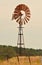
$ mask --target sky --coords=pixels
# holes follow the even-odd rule
[[[16,46],[17,45],[18,33],[18,27],[17,29],[18,26],[18,22],[17,24],[15,20],[12,21],[12,15],[14,10],[16,6],[20,4],[24,4],[28,6],[31,12],[31,16],[30,20],[28,24],[24,25],[24,37],[25,47],[29,48],[42,49],[42,0],[0,0],[0,45],[5,45]]]

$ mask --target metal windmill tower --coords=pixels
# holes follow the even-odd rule
[[[30,19],[30,14],[31,16],[30,11],[29,7],[28,7],[24,4],[20,4],[17,6],[16,7],[14,11],[12,16],[12,20],[14,20],[14,18],[19,25],[19,29],[18,38],[17,46],[19,46],[19,54],[21,57],[22,53],[22,49],[21,51],[22,47],[24,47],[24,43],[23,30],[23,26],[22,28],[23,24],[29,23],[28,22]]]

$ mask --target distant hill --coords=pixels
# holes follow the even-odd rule
[[[19,51],[19,48],[16,47],[12,47],[12,46],[5,46],[5,45],[0,45],[0,59],[8,59],[8,58],[15,57],[15,56],[19,55],[19,52],[16,51]],[[42,49],[32,49],[32,48],[29,49],[29,48],[25,48],[25,51],[24,51],[24,48],[21,49],[22,50],[22,56],[42,56]],[[25,53],[24,53],[25,52]]]

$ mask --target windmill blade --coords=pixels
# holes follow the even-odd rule
[[[15,15],[14,13],[14,17],[16,20],[19,16],[19,14]]]
[[[20,19],[19,18],[15,21],[18,22],[19,22]]]
[[[26,15],[26,19],[29,21],[30,20]]]
[[[18,11],[14,11],[14,13],[18,13]]]
[[[14,14],[17,15],[16,11]]]
[[[26,12],[30,12],[29,9],[26,9]]]
[[[28,24],[28,22],[26,18],[25,16],[25,20]]]
[[[30,18],[30,15],[25,15],[29,18]]]
[[[25,24],[26,24],[25,20],[24,23]]]
[[[26,6],[24,5],[22,5],[22,10],[26,11],[24,10],[26,10]]]
[[[14,18],[14,14],[12,14],[12,21]]]
[[[16,20],[16,22],[19,22],[20,20],[20,15]]]
[[[31,15],[30,12],[27,12],[26,15]]]
[[[19,11],[16,7],[14,13],[16,12],[17,14],[18,12]]]
[[[23,8],[25,9],[25,12],[28,12],[29,8],[27,6]]]
[[[22,26],[23,22],[22,21],[21,23],[19,19],[19,24],[21,24]]]
[[[12,21],[14,19],[16,19],[17,15],[16,17],[13,13],[12,17]]]
[[[26,24],[26,20],[24,18],[23,23]]]

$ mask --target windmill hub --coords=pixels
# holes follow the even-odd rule
[[[22,13],[21,19],[24,19],[25,17],[25,11],[21,10],[21,15]]]

